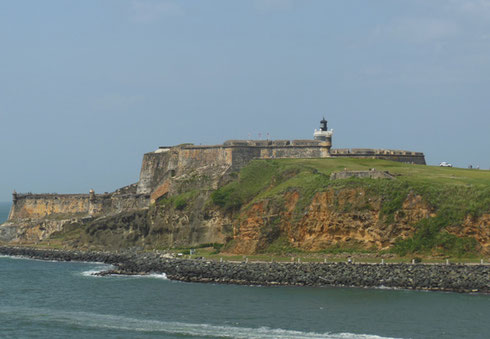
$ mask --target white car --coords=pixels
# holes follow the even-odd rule
[[[452,167],[452,164],[448,163],[444,161],[445,162],[441,162],[439,166],[442,167]]]

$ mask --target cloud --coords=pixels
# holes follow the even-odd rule
[[[130,11],[130,17],[131,21],[138,23],[151,23],[157,21],[164,16],[174,16],[183,14],[183,9],[176,3],[171,1],[141,0],[135,0],[131,2]]]
[[[255,0],[254,5],[255,9],[262,13],[280,11],[287,11],[292,9],[294,5],[294,1],[292,0]]]

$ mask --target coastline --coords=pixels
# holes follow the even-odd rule
[[[138,274],[165,273],[168,279],[187,282],[272,286],[348,287],[373,288],[385,287],[384,288],[474,293],[490,293],[490,265],[429,264],[371,264],[349,263],[306,263],[222,262],[194,259],[186,259],[166,258],[157,253],[131,252],[114,253],[110,252],[89,252],[74,250],[63,250],[41,249],[26,247],[0,246],[0,254],[10,256],[20,256],[35,259],[47,260],[99,262],[113,265],[116,269],[103,272],[99,275],[115,274],[130,275]]]

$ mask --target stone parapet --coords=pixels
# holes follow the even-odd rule
[[[157,187],[170,178],[194,171],[198,168],[213,166],[220,169],[227,168],[231,171],[238,171],[254,159],[305,158],[348,157],[382,159],[415,164],[425,164],[424,153],[401,150],[357,148],[349,149],[331,149],[331,140],[227,140],[221,145],[204,145],[182,144],[174,147],[163,146],[158,150],[144,155],[138,184],[136,192],[143,194],[151,194]]]
[[[332,157],[343,157],[364,158],[381,159],[407,163],[419,164],[426,165],[424,153],[411,151],[401,150],[379,149],[354,148],[352,149],[331,149],[330,153]]]
[[[55,193],[43,194],[17,193],[12,205],[8,220],[32,219],[53,218],[69,218],[77,216],[92,216],[118,213],[126,210],[146,208],[148,205],[149,195],[127,193],[123,190],[112,193],[94,194],[59,194]]]
[[[335,172],[331,173],[330,178],[330,180],[346,179],[351,178],[360,178],[383,179],[392,179],[396,178],[393,175],[386,171],[379,171],[372,169],[374,170],[362,171],[347,171]]]
[[[330,144],[326,141],[316,140],[229,140],[220,145],[202,145],[184,144],[173,147],[163,146],[156,151],[144,155],[138,184],[136,192],[143,194],[151,194],[157,187],[170,178],[194,171],[198,168],[207,167],[215,167],[220,169],[227,168],[231,171],[238,171],[254,159],[295,158],[322,158],[329,157]]]

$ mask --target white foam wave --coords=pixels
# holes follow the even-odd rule
[[[114,268],[112,265],[98,265],[98,266],[89,270],[83,271],[80,273],[82,276],[91,277],[101,277],[97,275],[97,274],[104,271],[110,270]]]
[[[0,255],[0,259],[2,258],[6,258],[16,260],[28,260],[46,262],[60,262],[62,261],[49,259],[44,259],[32,258],[27,256],[17,255]]]
[[[159,273],[152,273],[150,274],[133,274],[129,275],[121,274],[111,274],[108,276],[117,277],[122,277],[131,279],[132,278],[152,278],[157,279],[168,280],[168,279],[165,273],[157,274]]]
[[[17,260],[21,259],[22,260],[30,259],[32,258],[20,256],[6,255],[0,255],[0,258],[12,259]]]
[[[88,264],[104,264],[104,262],[100,261],[76,261],[74,260],[73,262]]]
[[[146,277],[159,279],[168,280],[167,275],[164,273],[159,274],[155,273],[150,274],[146,275]]]
[[[200,324],[165,321],[140,319],[111,315],[82,312],[69,312],[46,309],[30,308],[2,308],[0,310],[0,314],[7,313],[11,316],[27,318],[31,321],[55,323],[64,323],[81,327],[120,330],[132,332],[141,332],[162,333],[187,336],[192,336],[200,338],[206,337],[210,337],[244,339],[316,339],[320,338],[329,339],[388,339],[388,338],[375,335],[348,333],[321,333],[265,327],[253,328],[230,326],[223,326],[207,324]]]
[[[395,287],[393,287],[382,285],[378,286],[373,288],[375,289],[390,290],[398,290],[401,288]]]
[[[157,279],[168,280],[168,279],[165,273],[151,273],[153,274],[132,275],[110,274],[109,276],[115,277],[136,278],[152,278]],[[81,275],[88,277],[102,277],[96,274],[110,270],[114,269],[114,266],[110,265],[99,265],[98,267],[88,270],[81,272]]]

